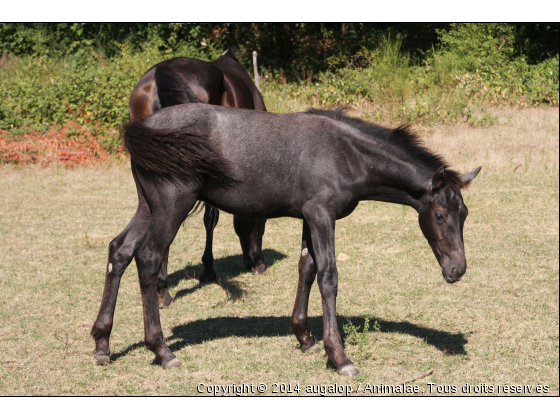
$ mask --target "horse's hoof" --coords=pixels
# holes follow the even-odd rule
[[[359,375],[359,370],[352,364],[343,367],[337,372],[341,375],[342,375],[350,377],[355,377]]]
[[[321,350],[319,346],[315,343],[310,348],[303,350],[304,353],[317,354],[321,353]]]
[[[199,279],[200,283],[207,283],[216,282],[216,277],[217,279],[216,273],[213,271],[212,271],[208,273],[205,269],[201,275]]]
[[[96,360],[96,364],[101,365],[105,365],[109,363],[110,363],[110,355],[98,354],[93,353]]]
[[[162,363],[163,370],[164,369],[169,369],[178,368],[180,365],[181,367],[181,362],[177,359],[179,358],[175,358],[173,359],[167,363]]]
[[[251,270],[254,275],[261,274],[266,271],[267,267],[264,263],[252,268],[251,269]]]
[[[172,304],[173,299],[169,293],[170,292],[166,291],[166,296],[165,294],[162,298],[158,293],[158,298],[159,308],[161,309],[170,306],[171,302]]]

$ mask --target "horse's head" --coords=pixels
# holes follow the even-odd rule
[[[467,267],[464,249],[463,236],[463,227],[469,211],[463,201],[460,189],[468,185],[477,175],[481,167],[467,174],[460,176],[450,170],[447,174],[443,166],[434,175],[427,193],[421,200],[419,212],[419,223],[422,231],[429,243],[442,269],[443,276],[448,283],[459,281],[465,272]]]

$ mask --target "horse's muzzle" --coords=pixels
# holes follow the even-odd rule
[[[447,274],[445,268],[442,267],[442,274],[444,278],[447,283],[453,283],[457,282],[461,280],[464,273],[459,273],[459,272],[455,266],[451,269],[449,274]]]

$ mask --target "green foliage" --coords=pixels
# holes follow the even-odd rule
[[[282,83],[277,74],[265,74],[265,81],[261,84],[266,103],[277,102],[280,96],[315,106],[346,106],[364,108],[364,103],[370,104],[371,111],[365,113],[364,117],[379,121],[424,123],[429,125],[451,123],[490,124],[495,122],[490,116],[476,117],[472,111],[472,106],[503,105],[536,106],[543,104],[558,106],[558,55],[532,66],[521,59],[477,59],[469,56],[465,58],[450,51],[432,50],[419,65],[412,65],[408,53],[401,51],[402,38],[385,37],[377,50],[362,49],[358,54],[351,56],[340,54],[329,59],[330,70],[298,83]]]
[[[69,121],[94,128],[93,133],[103,134],[104,144],[108,151],[114,151],[120,144],[117,131],[129,120],[128,97],[138,79],[153,65],[167,57],[154,49],[149,51],[132,55],[124,47],[119,58],[107,60],[94,53],[77,55],[66,59],[57,59],[44,56],[4,59],[0,73],[0,129],[9,129],[27,126],[35,129],[55,125],[62,125]]]
[[[514,28],[512,25],[500,23],[465,23],[461,24],[451,24],[452,29],[449,31],[437,31],[440,37],[442,50],[453,52],[459,58],[466,59],[465,63],[480,61],[485,62],[489,62],[511,61],[515,55],[514,41],[515,43]]]
[[[358,108],[364,118],[393,125],[405,122],[427,125],[465,123],[476,125],[488,125],[497,122],[491,115],[476,115],[473,109],[490,105],[541,106],[559,106],[559,55],[538,60],[522,36],[530,37],[546,51],[554,50],[554,45],[546,44],[542,35],[555,30],[555,25],[465,24],[430,26],[430,30],[440,37],[440,46],[420,54],[411,47],[428,41],[410,40],[412,26],[402,26],[405,35],[400,35],[393,26],[322,24],[124,24],[0,24],[0,51],[10,53],[0,58],[0,130],[43,129],[73,121],[89,127],[110,153],[119,149],[118,131],[128,120],[128,97],[138,79],[155,63],[179,55],[208,60],[216,58],[232,43],[241,46],[240,59],[247,69],[252,68],[249,51],[258,50],[261,67],[261,90],[269,110],[277,112],[291,111],[295,102],[299,110],[308,106],[348,106]]]
[[[367,345],[369,340],[368,336],[369,330],[369,319],[364,317],[364,326],[354,326],[351,320],[346,320],[342,327],[345,335],[345,344],[350,345],[358,345],[357,351],[358,355],[362,353]],[[379,331],[379,327],[376,320],[374,325],[375,331]],[[363,331],[360,333],[360,329]]]
[[[559,23],[514,24],[504,23],[461,23],[459,24],[450,24],[450,30],[436,28],[435,30],[439,37],[439,48],[445,51],[452,52],[457,56],[475,64],[479,61],[486,63],[494,63],[518,60],[525,61],[536,64],[558,55],[558,35]]]
[[[231,46],[241,47],[240,59],[245,66],[250,67],[252,51],[258,51],[260,68],[270,71],[280,71],[291,81],[304,79],[310,75],[325,71],[328,66],[328,59],[339,54],[354,55],[364,48],[371,50],[380,49],[387,37],[400,37],[402,50],[417,62],[423,59],[433,46],[451,51],[456,48],[459,55],[477,57],[500,54],[509,57],[526,57],[529,63],[535,64],[558,54],[558,23],[474,24],[420,23],[8,23],[0,25],[0,55],[11,54],[18,56],[39,56],[60,57],[94,51],[105,57],[113,57],[120,54],[122,45],[128,45],[133,53],[156,47],[162,54],[181,55],[186,51],[195,58],[215,56]]]

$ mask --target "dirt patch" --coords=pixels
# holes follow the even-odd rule
[[[12,135],[9,131],[0,130],[0,161],[18,164],[37,163],[45,167],[55,162],[66,167],[73,167],[81,165],[96,165],[113,160],[112,156],[104,150],[91,131],[73,122],[69,122],[63,128],[52,128],[45,132],[32,131],[28,133],[16,136]]]

